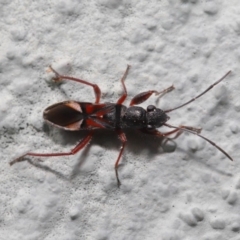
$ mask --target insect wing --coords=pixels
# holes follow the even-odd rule
[[[43,116],[44,120],[50,124],[66,130],[75,131],[80,130],[83,122],[83,119],[84,115],[81,106],[78,102],[72,101],[67,101],[63,102],[52,105],[46,109],[45,110],[43,114]]]

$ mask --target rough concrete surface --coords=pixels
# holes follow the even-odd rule
[[[139,240],[143,239],[160,240],[240,240],[240,144],[239,140],[240,98],[240,0],[185,0],[139,1],[115,0],[81,1],[74,0],[32,1],[0,0],[0,147],[0,240],[50,240],[54,239],[63,240],[91,239],[102,240]],[[72,82],[54,83],[52,79],[54,75],[48,68],[50,64],[62,74],[73,76],[98,84],[102,91],[102,102],[116,102],[122,92],[120,81],[128,63],[131,69],[126,81],[129,96],[126,105],[135,94],[148,90],[162,90],[174,84],[175,90],[160,99],[154,96],[140,106],[154,104],[165,110],[178,106],[200,93],[230,70],[231,74],[204,96],[185,107],[169,113],[169,124],[202,127],[202,135],[210,139],[232,156],[233,162],[209,143],[197,136],[186,133],[167,143],[165,148],[161,148],[161,139],[144,135],[134,131],[127,131],[128,144],[119,168],[119,176],[123,185],[117,187],[114,169],[120,146],[120,141],[115,133],[102,131],[96,133],[92,142],[84,150],[73,156],[40,158],[29,157],[24,161],[10,167],[8,162],[28,151],[43,152],[67,152],[87,133],[81,132],[66,132],[43,124],[42,111],[49,105],[69,99],[94,102],[94,94],[91,87]],[[165,127],[159,131],[170,131]]]

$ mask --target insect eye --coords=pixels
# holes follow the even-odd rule
[[[151,112],[157,109],[156,108],[154,105],[149,105],[147,108],[147,112]]]

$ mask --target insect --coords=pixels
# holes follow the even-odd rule
[[[50,68],[56,75],[54,79],[57,82],[64,79],[84,84],[92,87],[95,94],[95,102],[93,103],[88,102],[66,101],[54,104],[46,108],[43,113],[43,117],[46,122],[56,127],[71,131],[87,130],[88,134],[71,150],[69,152],[55,153],[44,153],[28,152],[10,162],[10,165],[23,161],[26,156],[42,157],[66,156],[75,154],[86,146],[91,141],[95,129],[105,129],[114,130],[117,134],[121,142],[121,146],[119,154],[115,163],[115,172],[118,185],[119,187],[121,185],[118,174],[118,168],[120,160],[126,145],[127,139],[124,132],[124,129],[134,129],[153,136],[163,137],[169,140],[168,136],[175,134],[175,139],[183,132],[188,132],[200,137],[215,147],[231,160],[233,160],[228,153],[206,137],[200,135],[201,129],[188,126],[174,126],[167,123],[170,118],[167,114],[168,113],[183,107],[189,104],[199,98],[229,75],[231,71],[229,71],[220,79],[207,88],[205,91],[181,105],[171,109],[163,110],[153,105],[149,105],[147,109],[137,106],[148,99],[153,94],[162,96],[175,88],[172,86],[162,91],[151,90],[140,93],[133,97],[128,108],[123,104],[127,97],[127,90],[124,82],[129,72],[130,66],[128,65],[122,78],[121,77],[121,82],[123,89],[123,93],[117,101],[116,103],[100,103],[101,91],[98,85],[77,78],[61,75],[50,66]],[[163,133],[156,129],[162,126],[166,126],[173,129],[173,130]]]

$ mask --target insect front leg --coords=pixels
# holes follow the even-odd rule
[[[64,156],[73,155],[75,154],[82,149],[89,143],[92,138],[93,134],[92,130],[90,133],[77,144],[75,148],[73,148],[70,152],[60,153],[39,153],[29,152],[15,159],[8,164],[12,165],[18,162],[24,161],[27,159],[23,159],[27,156],[43,157],[47,157]]]
[[[199,134],[200,132],[199,133],[188,128],[177,127],[172,125],[170,125],[166,123],[163,124],[168,127],[173,128],[184,131],[191,133],[198,136],[208,142],[215,147],[220,151],[227,157],[232,161],[233,161],[232,157],[224,150],[215,143],[209,139]]]
[[[61,75],[55,70],[50,66],[49,67],[56,75],[55,81],[59,81],[63,79],[65,79],[81,83],[93,87],[93,88],[95,95],[95,99],[96,97],[95,103],[99,103],[100,101],[101,95],[101,91],[99,87],[97,86],[99,85],[93,84],[84,80],[72,77]]]
[[[202,129],[200,128],[196,128],[194,127],[181,125],[179,128],[174,129],[174,130],[163,133],[155,129],[141,129],[140,131],[146,134],[152,135],[160,137],[165,137],[165,139],[163,143],[161,144],[166,145],[169,140],[173,140],[177,138],[182,134],[183,130],[180,129],[186,129],[196,133],[196,134],[200,134]],[[173,137],[167,137],[170,135],[175,134],[175,133],[177,134]]]
[[[174,88],[173,84],[172,86],[171,86],[166,89],[163,89],[165,90],[159,92],[154,90],[151,90],[138,94],[134,97],[133,98],[130,103],[130,106],[136,105],[140,104],[145,101],[154,93],[156,94],[154,95],[161,95],[158,97],[161,97],[167,93],[173,90]]]
[[[117,180],[118,186],[119,188],[121,184],[121,183],[119,179],[118,172],[118,166],[122,155],[127,141],[127,139],[123,131],[122,133],[122,130],[117,130],[118,135],[120,140],[121,140],[122,144],[120,150],[117,160],[115,163],[115,172]]]
[[[171,131],[163,133],[155,129],[140,129],[139,131],[143,132],[142,133],[151,135],[159,137],[166,137],[172,134],[179,132],[179,129],[175,129]]]

